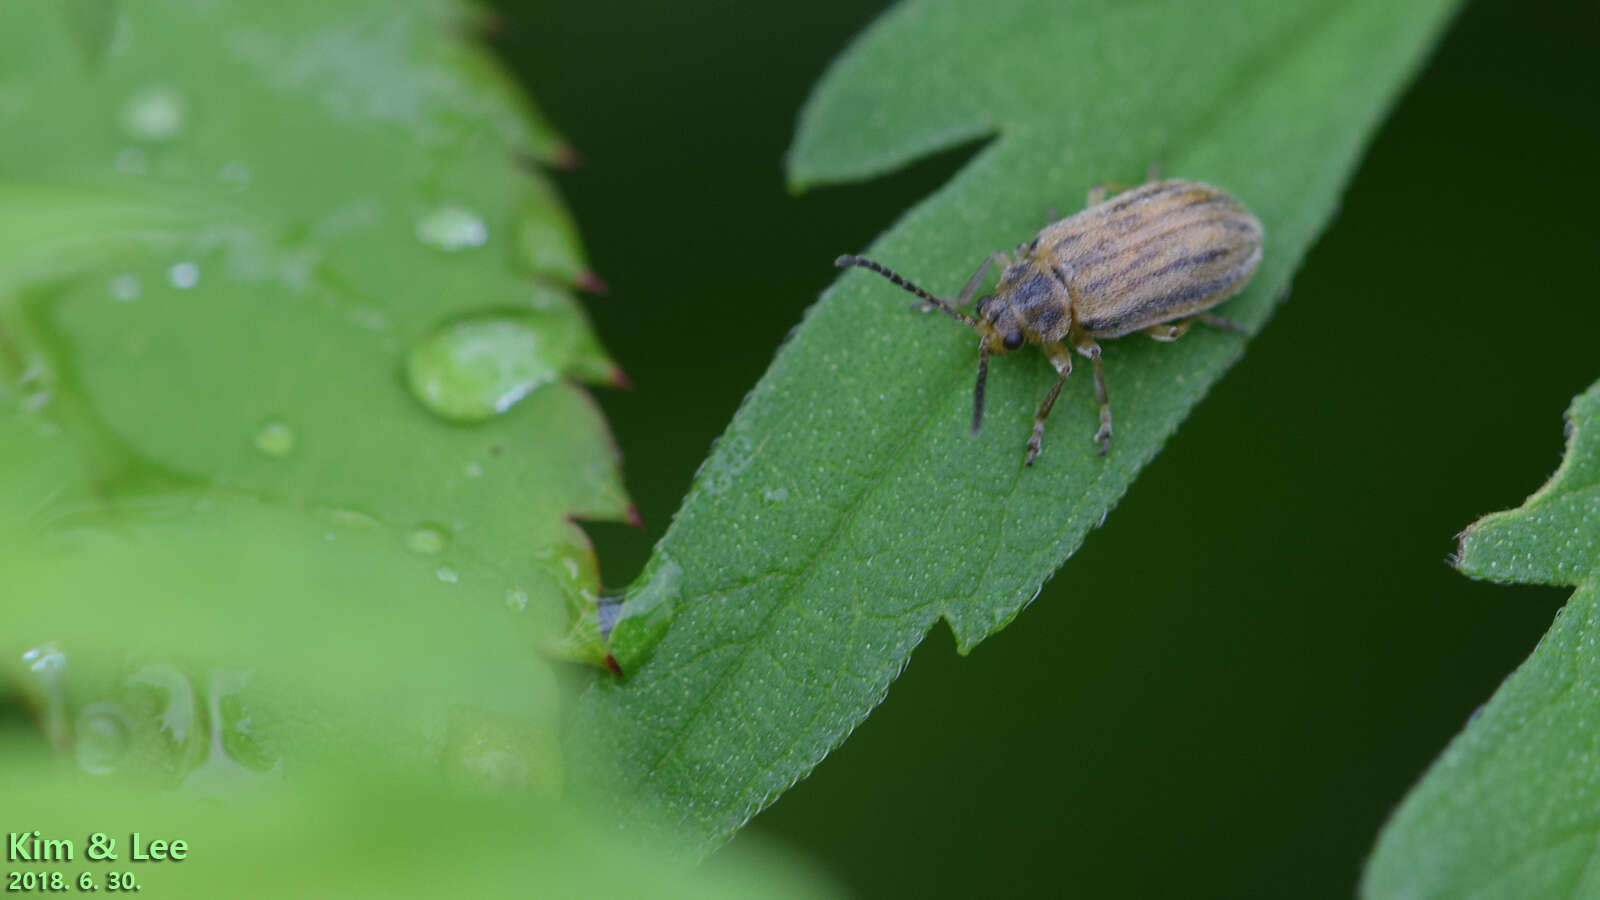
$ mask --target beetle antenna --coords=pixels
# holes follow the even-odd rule
[[[978,328],[977,321],[954,308],[947,302],[931,294],[884,266],[874,261],[863,257],[848,254],[839,256],[836,260],[836,266],[841,268],[856,267],[867,269],[883,276],[897,286],[913,294],[944,313],[970,327]]]
[[[987,342],[980,337],[979,357],[977,375],[974,393],[974,409],[971,430],[972,434],[977,434],[980,429],[983,415],[986,380],[988,365],[988,357]]]

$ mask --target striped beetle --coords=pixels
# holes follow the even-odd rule
[[[934,296],[877,262],[851,254],[838,257],[836,265],[872,270],[919,298],[924,311],[937,309],[977,331],[980,337],[972,432],[981,426],[988,357],[1019,349],[1024,343],[1041,344],[1059,376],[1037,410],[1032,434],[1027,444],[1026,464],[1031,466],[1040,452],[1044,423],[1072,367],[1072,357],[1063,340],[1092,362],[1101,425],[1093,438],[1103,456],[1108,451],[1112,424],[1098,341],[1141,331],[1159,341],[1176,341],[1195,321],[1243,333],[1242,327],[1206,311],[1243,290],[1261,261],[1263,232],[1260,222],[1233,198],[1216,187],[1182,179],[1151,181],[1106,200],[1104,186],[1090,190],[1086,210],[1050,224],[1011,255],[999,250],[984,261],[953,302]],[[995,293],[978,298],[972,317],[960,311],[980,288],[992,262],[1005,267]]]

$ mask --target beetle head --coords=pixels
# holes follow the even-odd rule
[[[981,335],[986,351],[998,356],[1020,348],[1025,342],[1024,332],[1010,304],[998,299],[991,294],[978,299],[975,309],[977,321],[975,328]]]
[[[990,294],[978,299],[975,307],[976,319],[971,323],[980,336],[978,372],[974,392],[974,409],[971,430],[975,434],[980,430],[983,415],[988,359],[989,355],[1003,355],[1019,348],[1025,343],[1025,336],[1010,304]]]

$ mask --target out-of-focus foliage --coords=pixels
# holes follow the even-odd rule
[[[598,641],[561,642],[568,607],[593,615],[594,559],[570,516],[622,519],[628,506],[604,423],[578,382],[616,379],[570,290],[589,279],[571,223],[536,164],[564,160],[568,151],[471,39],[477,16],[459,2],[23,2],[0,5],[0,369],[0,792],[9,828],[78,845],[70,862],[8,855],[7,873],[93,875],[101,892],[111,872],[131,872],[148,897],[493,895],[818,896],[823,888],[789,865],[761,862],[720,883],[673,866],[671,851],[590,826],[561,796],[555,673],[539,648],[559,645],[597,663]],[[189,845],[183,863],[135,862],[131,833]],[[118,863],[85,856],[92,832],[118,839]]]
[[[225,4],[178,1],[98,6],[111,36],[100,54],[85,54],[77,21],[94,10],[29,0],[0,9],[0,129],[14,138],[0,143],[0,387],[5,397],[7,578],[2,649],[9,659],[54,641],[73,660],[62,741],[72,741],[75,712],[101,700],[88,673],[194,662],[189,699],[203,707],[239,691],[207,688],[206,666],[256,672],[252,723],[281,754],[326,752],[360,719],[310,715],[318,682],[351,703],[376,688],[440,716],[453,703],[521,706],[537,783],[558,784],[549,674],[534,648],[560,646],[568,609],[592,615],[595,562],[570,516],[621,518],[628,507],[604,424],[577,380],[615,376],[569,288],[586,277],[576,236],[547,179],[529,164],[562,159],[566,148],[467,36],[474,19],[456,2]],[[365,678],[362,658],[386,653],[413,660],[409,672],[434,690]],[[438,764],[443,719],[357,743],[390,747],[395,733],[423,738],[405,750]],[[260,695],[280,672],[314,672],[275,699],[299,708],[273,708]],[[205,755],[181,746],[157,766],[180,778]],[[593,663],[602,653],[593,639],[565,645]],[[376,720],[399,712],[370,697],[361,707]]]

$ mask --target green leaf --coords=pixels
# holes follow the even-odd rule
[[[1101,520],[1192,407],[1243,349],[1242,337],[1196,331],[1172,346],[1131,338],[1106,347],[1106,371],[1119,427],[1108,459],[1094,455],[1091,381],[1081,373],[1067,382],[1035,468],[1021,464],[1034,408],[1055,376],[1041,353],[1019,354],[991,366],[989,415],[978,438],[967,435],[975,357],[971,334],[944,319],[908,314],[906,296],[868,274],[850,274],[823,295],[748,398],[711,455],[639,584],[630,593],[612,639],[629,679],[599,681],[580,703],[572,740],[589,784],[614,798],[625,821],[656,820],[714,846],[816,765],[879,701],[915,646],[939,618],[948,622],[963,652],[1010,621]],[[1335,205],[1362,147],[1454,7],[1448,0],[1200,4],[1183,2],[971,3],[927,0],[898,4],[864,32],[823,78],[802,114],[787,170],[796,188],[869,177],[962,141],[990,139],[949,185],[906,214],[869,252],[937,293],[954,293],[989,252],[1029,240],[1055,207],[1069,213],[1096,182],[1136,180],[1153,160],[1167,173],[1213,183],[1237,195],[1266,225],[1266,256],[1250,289],[1220,310],[1258,332]]]
[[[41,419],[64,431],[76,481],[110,514],[151,497],[225,495],[320,522],[367,523],[449,582],[460,602],[502,612],[512,605],[524,645],[555,644],[571,610],[585,618],[562,647],[596,665],[604,658],[595,618],[596,561],[574,518],[622,519],[630,507],[601,414],[577,381],[608,382],[620,374],[596,340],[571,290],[590,281],[574,226],[536,162],[562,163],[571,151],[468,36],[477,14],[455,0],[79,4],[115,19],[104,59],[88,62],[69,21],[51,1],[27,0],[0,6],[0,131],[28,139],[0,141],[0,375]],[[463,322],[506,324],[517,341],[450,342]],[[339,602],[383,616],[385,598],[357,590]]]
[[[407,548],[407,536],[374,520],[331,512],[319,515],[233,491],[151,494],[108,506],[78,474],[68,433],[0,399],[0,572],[5,572],[5,627],[0,636],[0,682],[33,706],[48,742],[98,776],[116,773],[175,787],[221,781],[236,787],[320,763],[382,762],[414,771],[467,772],[466,780],[552,796],[561,791],[556,685],[548,664],[531,651],[514,609],[465,599],[456,580],[439,577],[438,562]],[[491,753],[482,743],[488,735],[499,735]]]
[[[332,763],[375,765],[488,786],[502,792],[556,797],[562,786],[555,676],[515,626],[515,612],[462,598],[457,583],[437,577],[432,563],[406,551],[401,537],[373,522],[316,519],[248,497],[212,494],[197,498],[166,497],[111,514],[84,512],[61,517],[43,534],[12,535],[0,552],[8,595],[30,601],[10,606],[0,647],[0,678],[34,709],[49,743],[91,774],[125,777],[200,793],[242,790]]]
[[[1501,582],[1576,586],[1576,590],[1529,659],[1501,687],[1434,764],[1387,823],[1364,877],[1364,897],[1600,897],[1600,730],[1600,655],[1595,650],[1600,637],[1600,385],[1599,381],[1575,399],[1568,413],[1569,439],[1565,458],[1553,477],[1519,508],[1487,515],[1462,534],[1457,568],[1472,577]]]
[[[238,493],[151,497],[107,511],[76,475],[66,432],[0,397],[0,560],[8,603],[0,647],[0,780],[7,815],[44,839],[74,841],[71,861],[11,856],[12,869],[65,873],[75,889],[86,872],[101,891],[112,873],[133,872],[141,891],[200,897],[379,897],[415,894],[424,879],[481,897],[615,893],[628,896],[822,897],[835,893],[819,876],[770,851],[740,855],[713,877],[684,867],[683,853],[595,823],[570,804],[554,803],[561,787],[555,679],[511,623],[513,611],[463,602],[458,586],[434,578],[430,563],[376,521],[335,516],[322,519]],[[130,842],[135,831],[145,842],[183,840],[189,854],[179,866],[134,862]],[[87,857],[87,837],[99,831],[117,840],[117,863]],[[44,733],[6,727],[21,705],[30,706]],[[26,636],[44,633],[59,639],[27,647]],[[380,600],[377,611],[351,598]]]
[[[44,840],[73,842],[72,861],[8,860],[10,871],[65,874],[70,894],[80,893],[80,878],[87,874],[102,895],[110,878],[129,872],[140,896],[270,898],[387,898],[413,896],[544,897],[606,896],[668,898],[818,898],[840,895],[819,875],[773,850],[739,853],[714,874],[687,866],[665,846],[646,845],[547,803],[508,804],[493,798],[459,794],[425,781],[399,782],[359,768],[299,778],[268,792],[234,792],[223,802],[194,803],[192,798],[62,771],[32,757],[0,768],[0,795],[6,796],[7,817],[26,824],[24,849],[33,855],[32,831]],[[134,861],[131,840],[136,831],[147,854],[153,841],[184,841],[182,861]],[[114,841],[115,860],[89,857],[90,836],[97,832]],[[0,751],[15,759],[15,749],[0,742]]]

